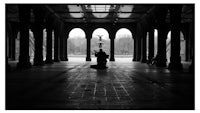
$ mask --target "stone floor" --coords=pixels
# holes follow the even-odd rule
[[[40,66],[34,66],[29,69],[14,69],[10,72],[6,72],[6,109],[81,109],[150,109],[194,109],[194,75],[188,73],[186,68],[182,71],[170,71],[165,68],[158,68],[137,62],[133,62],[127,59],[116,59],[116,62],[108,62],[108,68],[103,70],[98,70],[90,68],[90,65],[95,64],[95,59],[91,62],[86,62],[77,58],[71,60],[67,62],[54,63],[50,65]],[[183,66],[187,68],[188,64]]]

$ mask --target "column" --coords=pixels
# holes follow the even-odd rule
[[[20,68],[27,68],[31,67],[30,59],[29,54],[29,29],[30,13],[30,6],[28,5],[19,5],[19,13],[20,29],[20,50],[19,61],[17,65]]]
[[[167,36],[166,25],[165,19],[166,19],[167,10],[165,9],[161,9],[160,12],[163,12],[159,14],[157,18],[158,30],[158,47],[157,56],[156,54],[157,61],[156,66],[159,67],[166,67],[166,60],[167,62],[166,57],[166,40]]]
[[[136,46],[137,44],[137,54],[136,61],[140,61],[141,57],[141,37],[138,36],[136,39],[136,44],[137,42]]]
[[[180,27],[181,17],[182,5],[171,5],[170,10],[170,14],[171,30],[171,52],[170,63],[168,67],[170,69],[182,69],[181,59],[180,54]]]
[[[65,49],[64,54],[65,61],[68,61],[68,56],[67,47],[68,49],[67,45],[68,35],[64,38],[65,40],[64,41],[64,45]]]
[[[58,31],[56,28],[54,31],[54,62],[59,62],[60,60],[60,41]]]
[[[65,50],[66,52],[65,47],[66,41],[65,43],[66,39],[65,39],[67,34],[66,33],[66,27],[65,27],[63,22],[61,22],[60,25],[60,36],[59,34],[60,38],[60,60],[62,61],[66,61],[65,56]]]
[[[145,30],[142,34],[141,43],[141,61],[142,63],[146,63],[147,59],[146,58],[146,41],[147,37],[146,39],[147,32]]]
[[[66,60],[64,58],[64,39],[65,41],[64,37],[65,39],[64,34],[62,31],[60,37],[60,60],[62,61]],[[60,29],[64,30],[63,29],[63,28]]]
[[[44,15],[40,8],[36,7],[35,7],[33,11],[34,11],[35,20],[34,25],[33,31],[35,40],[35,48],[34,61],[34,65],[37,66],[44,65],[43,56],[43,29]]]
[[[52,64],[53,63],[52,56],[52,28],[48,27],[45,29],[47,30],[47,34],[46,45],[47,48],[46,51],[47,49],[46,54],[46,61],[44,61],[48,64]]]
[[[149,45],[148,50],[148,61],[152,61],[151,60],[154,56],[154,29],[152,29],[154,28],[150,29],[149,34],[149,42],[148,40],[149,44],[147,45]]]
[[[137,42],[136,44],[136,38],[133,38],[134,43],[134,47],[133,50],[134,48],[133,53],[133,60],[131,61],[136,61],[136,51],[137,53],[136,49],[137,47],[136,46]]]
[[[110,33],[110,61],[115,61],[114,52],[114,44],[115,40],[114,42],[115,36],[115,32],[111,32],[113,33]]]
[[[86,49],[86,61],[91,61],[91,42],[92,34],[92,30],[89,28],[87,28],[86,31],[86,43],[87,41],[86,45],[87,43],[86,47],[87,51]],[[88,26],[87,25],[87,27],[88,27]]]

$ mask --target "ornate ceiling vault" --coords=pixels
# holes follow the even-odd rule
[[[136,23],[142,20],[144,16],[149,15],[153,15],[154,10],[156,10],[155,6],[159,5],[159,4],[153,5],[155,4],[40,4],[42,7],[48,10],[65,22],[80,23],[94,22],[95,23],[104,23],[108,22],[115,23],[129,23],[131,22]],[[18,8],[16,4],[8,4],[6,8],[6,19],[10,21],[18,22],[19,21],[18,16]],[[182,23],[188,22],[192,21],[194,15],[193,14],[193,5],[188,4],[184,4],[182,10]],[[170,15],[168,11],[166,21],[169,22]],[[167,4],[160,4],[162,5],[168,6],[167,5]],[[33,19],[33,14],[31,16]]]

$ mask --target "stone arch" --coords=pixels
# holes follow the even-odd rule
[[[110,54],[110,40],[109,35],[110,37],[109,32],[106,28],[102,27],[101,27],[99,28],[94,29],[92,33],[91,44],[91,50],[92,56],[94,54],[94,50],[98,51],[99,47],[98,45],[99,41],[99,36],[103,37],[102,38],[103,43],[102,48],[107,54]]]
[[[68,46],[67,48],[68,56],[72,57],[72,56],[76,55],[83,56],[83,54],[85,58],[86,52],[86,35],[85,31],[81,28],[72,28],[68,30],[68,35],[67,44],[68,42],[67,46]]]
[[[181,61],[185,61],[186,59],[186,49],[185,51],[186,47],[186,43],[184,35],[182,31],[180,31],[180,51]],[[167,62],[170,62],[171,52],[171,31],[169,31],[167,36],[166,43],[166,52]]]
[[[133,47],[134,45],[133,34],[130,29],[126,28],[122,28],[118,29],[116,33],[115,44],[115,54],[118,55],[131,55],[132,57],[133,53],[133,49],[135,47]],[[121,32],[123,33],[120,33]]]

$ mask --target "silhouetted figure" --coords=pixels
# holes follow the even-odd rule
[[[107,60],[106,59],[110,56],[108,55],[101,49],[99,49],[99,52],[96,52],[95,50],[95,55],[97,58],[97,65],[93,65],[90,67],[100,69],[108,68],[106,66]]]

